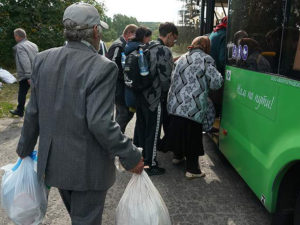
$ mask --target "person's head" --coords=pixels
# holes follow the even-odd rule
[[[261,52],[261,49],[259,43],[255,40],[251,38],[242,38],[240,41],[240,45],[243,46],[247,45],[248,47],[248,53],[249,55],[256,51]]]
[[[192,41],[191,46],[187,47],[191,50],[194,49],[200,49],[206,53],[207,54],[211,53],[210,52],[210,41],[209,37],[205,36],[200,36],[198,37],[197,37]]]
[[[139,28],[134,24],[131,24],[127,25],[123,31],[123,38],[127,41],[132,40],[135,36],[136,30]]]
[[[167,22],[165,23],[160,24],[159,29],[159,36],[160,38],[164,43],[167,47],[173,47],[177,40],[178,34],[178,30],[176,26],[172,23]]]
[[[14,30],[14,37],[16,42],[19,42],[26,38],[26,34],[25,30],[21,28],[18,28]]]
[[[97,51],[99,50],[99,45],[101,37],[102,28],[108,29],[108,25],[100,20],[99,14],[96,8],[90,4],[84,3],[75,3],[66,8],[63,18],[64,30],[64,34],[65,38],[69,41],[79,41],[84,40],[88,42],[93,46],[94,46]]]
[[[241,43],[239,43],[242,38],[248,38],[248,34],[247,32],[243,30],[240,30],[238,31],[234,34],[233,41],[234,44],[238,45]]]
[[[152,31],[149,28],[141,26],[142,27],[140,27],[136,30],[135,37],[132,41],[144,43],[145,44],[150,42],[151,40]]]

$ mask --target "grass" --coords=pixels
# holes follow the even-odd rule
[[[18,85],[17,83],[13,84],[3,84],[3,87],[0,92],[0,118],[2,118],[9,117],[10,115],[9,110],[13,109],[16,107],[17,103]]]

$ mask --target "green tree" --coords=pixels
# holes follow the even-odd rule
[[[115,16],[114,14],[112,25],[112,30],[113,28],[116,32],[119,37],[122,33],[125,27],[129,24],[134,24],[138,26],[139,26],[139,23],[135,17],[129,17],[125,15],[120,14],[116,14]]]
[[[1,0],[0,7],[0,66],[14,68],[14,60],[12,48],[16,43],[15,43],[13,35],[13,30],[20,27],[26,30],[28,39],[36,43],[39,47],[40,51],[54,47],[60,46],[64,43],[62,18],[65,8],[74,3],[80,0],[7,0]],[[101,16],[104,17],[104,5],[94,0],[85,0],[83,1],[93,5],[97,8]]]

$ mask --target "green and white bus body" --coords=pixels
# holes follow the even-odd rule
[[[268,211],[275,212],[280,191],[292,192],[298,188],[292,186],[299,185],[300,175],[300,169],[293,177],[290,171],[300,167],[300,68],[300,42],[299,38],[300,18],[300,0],[268,0],[264,1],[254,0],[243,1],[239,0],[229,0],[229,23],[227,29],[227,64],[226,68],[221,122],[219,136],[219,148],[222,152],[264,205]],[[287,198],[294,198],[297,193],[286,193]]]

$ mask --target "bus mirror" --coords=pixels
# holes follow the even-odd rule
[[[299,37],[297,49],[294,63],[293,70],[295,70],[300,71],[300,37]]]

